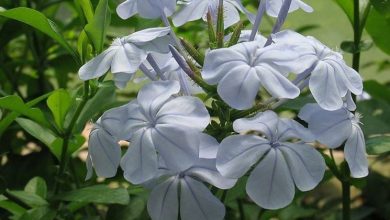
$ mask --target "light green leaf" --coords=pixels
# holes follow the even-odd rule
[[[8,96],[1,98],[0,99],[0,108],[3,108],[9,110],[14,111],[27,117],[28,117],[37,122],[44,125],[48,125],[47,121],[44,115],[41,110],[35,108],[31,108],[25,105],[21,98],[19,96],[15,95],[10,95],[12,96]]]
[[[105,185],[96,185],[89,187],[78,189],[68,192],[66,192],[55,197],[56,199],[65,201],[76,202],[98,203],[105,204],[119,204],[126,205],[130,202],[129,195],[127,190],[123,188],[119,188],[113,189]]]
[[[5,117],[0,120],[0,137],[6,129],[15,119],[21,115],[21,113],[16,112],[12,112]],[[46,99],[51,93],[47,93],[31,101],[26,103],[25,106],[28,108],[30,108],[34,106],[40,102]]]
[[[64,125],[65,117],[70,107],[71,107],[72,99],[70,95],[66,90],[60,89],[61,90],[57,90],[52,93],[47,100],[47,104],[53,115],[56,123],[60,129],[64,129]]]
[[[31,120],[22,118],[17,118],[16,121],[23,129],[31,135],[36,138],[42,142],[47,146],[50,147],[54,140],[57,138],[55,134],[50,130]]]
[[[11,190],[7,190],[8,193],[22,201],[26,204],[32,207],[37,207],[44,206],[48,205],[48,202],[46,200],[39,196],[31,192]]]
[[[15,216],[19,216],[23,214],[26,210],[22,207],[13,202],[12,202],[8,200],[3,200],[1,201],[0,202],[0,208],[4,209],[8,211]]]
[[[47,187],[46,182],[43,178],[39,177],[34,177],[27,183],[24,189],[24,191],[33,193],[43,198],[46,198],[47,196]]]
[[[96,54],[97,53],[101,53],[103,49],[104,44],[106,37],[106,32],[109,25],[110,24],[111,14],[108,3],[108,0],[100,0],[95,11],[94,17],[93,17],[92,21],[85,26],[85,31],[89,38],[92,42],[94,46]]]
[[[368,16],[366,25],[366,29],[368,33],[372,38],[377,47],[378,47],[384,52],[390,55],[390,46],[389,42],[390,36],[390,16],[387,17],[379,12],[376,8],[372,8]]]
[[[371,155],[377,155],[389,152],[390,150],[390,136],[375,136],[377,137],[372,137],[367,139],[366,142],[366,149],[368,154]]]
[[[93,20],[94,11],[93,13],[93,10],[92,5],[90,1],[91,0],[74,0],[75,4],[79,6],[88,24],[89,23]]]
[[[6,17],[7,18],[16,20],[26,24],[42,32],[50,37],[56,41],[70,53],[74,57],[77,62],[79,61],[78,55],[73,49],[66,41],[63,37],[63,35],[59,32],[58,28],[54,22],[48,19],[45,15],[40,12],[30,8],[23,7],[19,7],[0,12],[0,16]]]
[[[55,218],[56,216],[56,211],[49,208],[49,207],[43,206],[45,207],[40,207],[28,210],[17,220],[33,220],[37,219],[42,220],[51,220]]]

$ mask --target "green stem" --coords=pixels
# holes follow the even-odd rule
[[[353,55],[353,60],[352,65],[353,69],[359,72],[360,62],[360,53],[361,55],[359,48],[362,35],[362,31],[360,29],[360,19],[359,8],[360,8],[359,4],[359,0],[354,0],[354,18],[353,22],[354,40],[354,46],[355,52]]]
[[[343,211],[342,209],[343,216],[343,220],[350,220],[351,218],[350,212],[351,212],[350,206],[351,202],[350,195],[350,183],[348,179],[342,181],[342,195]]]
[[[67,163],[67,158],[69,143],[69,139],[71,138],[73,130],[78,119],[89,98],[89,81],[85,81],[84,84],[84,92],[83,97],[74,114],[69,125],[66,130],[63,136],[63,140],[61,156],[60,163],[59,171],[57,177],[59,178],[63,176],[64,174]],[[59,181],[56,181],[54,188],[55,195],[59,192],[60,187],[59,186]]]

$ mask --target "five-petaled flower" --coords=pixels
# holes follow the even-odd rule
[[[118,5],[116,10],[118,15],[123,19],[126,19],[131,17],[138,13],[141,17],[150,19],[154,19],[159,18],[164,15],[161,14],[165,12],[165,16],[169,16],[173,14],[175,10],[176,6],[176,0],[127,0]]]
[[[293,200],[295,192],[295,186],[302,191],[307,191],[312,189],[322,180],[325,170],[325,163],[320,153],[310,146],[303,142],[290,142],[289,140],[299,139],[305,141],[312,141],[313,139],[311,132],[297,122],[291,119],[280,118],[272,111],[259,113],[253,118],[235,120],[233,126],[234,130],[239,133],[243,132],[252,131],[258,132],[263,135],[247,134],[233,135],[226,138],[221,142],[217,156],[217,168],[223,176],[234,178],[240,178],[255,165],[247,181],[246,190],[250,198],[261,207],[268,209],[278,209],[286,206]]]

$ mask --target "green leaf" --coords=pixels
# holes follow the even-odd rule
[[[108,4],[108,0],[100,0],[98,4],[92,21],[86,25],[84,30],[93,44],[95,49],[95,52],[98,53],[102,52],[104,44],[106,37],[106,32],[108,27],[110,23],[111,15],[110,10]]]
[[[16,95],[10,95],[12,96],[8,96],[1,98],[0,99],[0,108],[8,109],[9,110],[14,111],[27,117],[39,123],[44,125],[48,125],[47,121],[44,115],[41,110],[35,108],[31,108],[24,104],[24,103],[20,97]]]
[[[51,220],[55,218],[56,216],[56,211],[54,210],[52,210],[48,207],[40,207],[32,209],[31,209],[24,213],[18,220],[31,220],[35,219],[44,220]]]
[[[66,192],[55,197],[56,199],[65,201],[76,202],[98,203],[105,204],[119,204],[126,205],[130,202],[129,195],[127,190],[123,188],[119,188],[113,189],[105,185],[96,185],[89,187],[78,189],[68,192]]]
[[[1,119],[0,122],[0,137],[6,129],[15,119],[21,115],[22,114],[17,112],[13,112],[9,114],[6,117]],[[30,108],[34,106],[40,102],[46,99],[51,93],[47,93],[31,101],[26,103],[25,106],[28,108]]]
[[[377,155],[385,153],[390,152],[390,136],[377,136],[369,138],[366,141],[366,149],[368,154],[371,155]]]
[[[361,128],[366,136],[390,133],[390,124],[388,123],[390,120],[390,104],[384,101],[376,99],[371,99],[373,100],[369,100],[357,102],[357,108],[358,112],[362,114],[363,116],[360,121],[362,122]]]
[[[12,215],[17,216],[21,216],[26,210],[22,207],[13,202],[12,202],[8,200],[3,200],[1,201],[0,202],[0,208],[4,209],[11,213]]]
[[[111,205],[107,213],[106,219],[111,219],[130,220],[135,220],[142,219],[141,216],[143,213],[146,207],[146,203],[147,203],[145,199],[141,197],[135,197],[137,198],[131,200],[129,204],[125,206],[121,205]]]
[[[283,208],[279,214],[280,219],[283,220],[291,220],[304,218],[313,216],[317,211],[316,209],[311,208],[307,208],[300,206],[296,204],[291,204],[293,205],[290,205],[284,209]]]
[[[43,198],[46,198],[47,196],[47,187],[46,182],[43,178],[39,177],[34,177],[27,183],[24,189],[24,191],[33,193]]]
[[[385,101],[390,104],[390,89],[384,85],[383,85],[378,82],[374,80],[367,80],[369,81],[364,81],[364,90],[370,94],[373,98],[378,99]]]
[[[390,55],[390,46],[389,42],[390,36],[390,16],[386,16],[382,14],[375,8],[372,8],[368,16],[366,25],[366,29],[368,33],[372,38],[377,47],[378,47],[384,52]]]
[[[39,196],[33,193],[32,192],[7,190],[8,193],[13,196],[17,198],[26,204],[32,207],[48,206],[48,202],[46,200]]]
[[[74,57],[77,62],[79,61],[78,55],[66,41],[63,37],[63,35],[59,32],[58,28],[54,22],[48,19],[45,15],[40,12],[30,8],[23,7],[19,7],[0,12],[0,16],[19,21],[28,25],[42,32],[50,37],[56,41],[70,53]]]
[[[47,146],[50,147],[54,140],[57,138],[55,134],[50,130],[31,120],[22,118],[17,118],[16,121],[23,129],[31,135],[36,138],[42,142]]]
[[[70,107],[71,107],[72,99],[70,95],[66,90],[61,89],[55,91],[51,94],[47,100],[47,104],[52,113],[54,117],[54,119],[57,125],[60,129],[64,129],[64,125],[65,117]]]
[[[371,3],[375,9],[387,19],[389,19],[390,17],[390,1],[388,0],[370,0]]]
[[[371,41],[361,41],[358,48],[355,48],[354,42],[350,41],[344,41],[343,43],[342,41],[340,48],[344,51],[352,54],[357,53],[368,50],[373,46],[373,42]]]
[[[113,82],[109,81],[103,85],[100,85],[99,88],[98,92],[94,95],[94,97],[89,100],[80,115],[79,120],[78,120],[75,128],[75,132],[77,133],[82,131],[88,121],[98,113],[105,110],[110,107],[115,101],[115,90],[116,88]]]
[[[92,5],[90,1],[91,0],[74,0],[75,4],[80,7],[80,8],[87,23],[91,23],[93,18],[94,13],[93,10]]]
[[[334,0],[341,8],[347,16],[349,20],[351,23],[352,25],[353,23],[353,0]]]
[[[85,142],[85,138],[83,136],[79,135],[75,135],[69,140],[68,151],[67,150],[68,155],[70,155],[77,151]],[[62,138],[58,138],[54,140],[51,145],[51,150],[55,156],[59,159],[61,158],[62,148],[63,144],[63,140]]]

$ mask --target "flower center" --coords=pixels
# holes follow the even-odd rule
[[[281,144],[277,141],[272,141],[270,144],[272,148],[277,148],[281,146]]]

